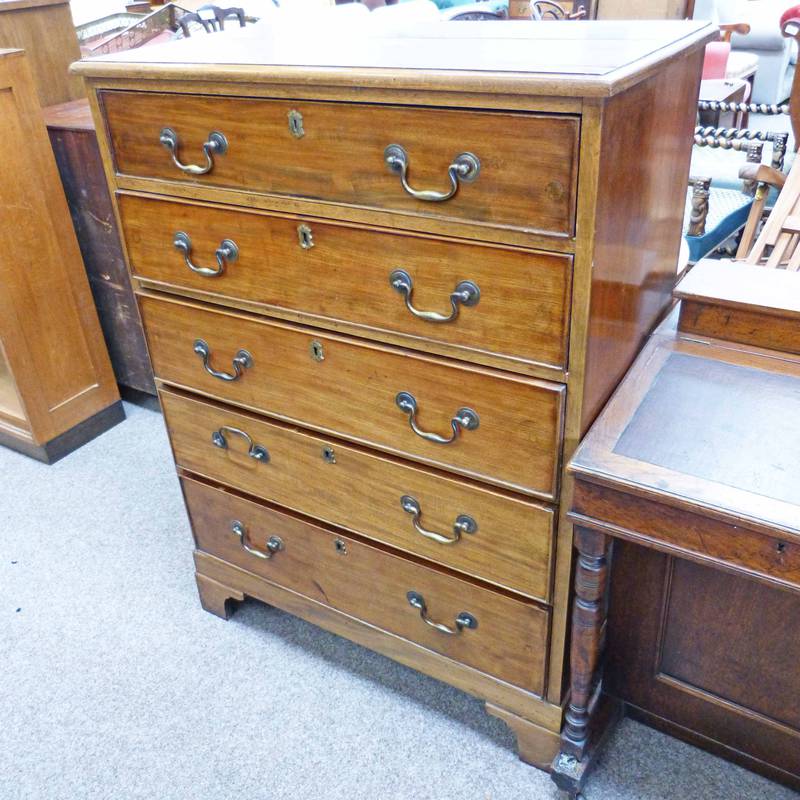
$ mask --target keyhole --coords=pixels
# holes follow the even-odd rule
[[[319,362],[323,361],[325,357],[324,350],[322,343],[316,340],[312,340],[310,347],[310,350],[312,357],[315,361]]]
[[[289,129],[291,134],[296,138],[302,138],[304,135],[303,118],[301,113],[296,110],[292,110],[288,113]]]
[[[301,249],[310,249],[314,247],[314,240],[313,233],[310,227],[306,224],[302,224],[297,227],[298,239]]]
[[[336,552],[342,555],[347,555],[347,547],[345,542],[339,538],[334,541],[334,545]]]
[[[781,554],[785,553],[786,548],[786,544],[783,542],[779,542],[777,545],[777,554]]]
[[[336,459],[335,452],[333,448],[329,446],[325,446],[322,450],[323,457],[326,462],[332,464],[336,463]]]

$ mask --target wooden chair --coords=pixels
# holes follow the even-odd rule
[[[479,20],[506,19],[544,21],[549,20],[574,20],[586,18],[588,13],[585,6],[576,3],[571,11],[560,3],[548,0],[508,0],[507,8],[503,5],[483,1],[469,5],[447,10],[451,12],[446,18],[450,20]]]
[[[237,7],[223,8],[213,5],[205,5],[198,8],[195,12],[188,13],[176,20],[185,38],[190,38],[190,23],[199,23],[207,33],[224,30],[225,19],[233,17],[238,19],[240,27],[245,27],[246,21],[244,9]]]
[[[745,228],[753,205],[757,186],[751,178],[746,178],[736,187],[712,187],[713,177],[696,175],[689,178],[689,188],[684,226],[684,234],[689,250],[689,263],[693,264],[699,260],[717,251],[725,243]],[[761,164],[764,142],[737,138],[726,139],[721,137],[699,136],[695,140],[696,146],[747,152],[747,165],[755,167]]]
[[[719,128],[697,126],[694,135],[694,143],[696,147],[747,152],[747,163],[738,171],[738,181],[730,175],[712,180],[705,168],[711,168],[713,164],[705,164],[689,181],[691,195],[688,201],[684,231],[690,251],[690,264],[717,251],[727,242],[735,243],[733,238],[741,231],[740,248],[743,241],[749,248],[751,241],[753,214],[762,215],[768,198],[775,185],[774,179],[765,181],[766,172],[757,172],[762,160],[764,144],[771,144],[771,175],[781,174],[784,169],[789,137],[788,132],[760,131],[738,128]],[[733,256],[733,244],[728,253]]]
[[[788,103],[775,104],[755,103],[729,103],[712,101],[700,102],[697,107],[701,110],[706,110],[746,114],[751,113],[758,113],[768,115],[789,115],[794,141],[794,149],[797,150],[800,143],[800,70],[795,70],[794,78]],[[800,47],[800,5],[791,8],[782,15],[780,22],[781,32],[785,38],[794,38]]]
[[[712,148],[733,149],[741,148],[746,149],[746,142],[754,142],[771,143],[772,147],[771,164],[772,168],[779,171],[783,171],[788,144],[789,136],[788,132],[768,131],[759,131],[742,128],[718,128],[707,126],[696,126],[694,134],[694,144],[700,147],[707,146]],[[736,141],[744,142],[741,146],[733,145]]]
[[[750,179],[758,181],[756,200],[752,209],[735,259],[750,264],[792,271],[800,271],[800,168],[796,159],[787,177],[763,164],[754,169],[741,171]],[[777,201],[761,227],[765,201],[770,185],[780,189]]]
[[[530,5],[531,7],[531,18],[535,20],[575,20],[587,17],[587,10],[585,6],[581,5],[576,5],[573,11],[569,11],[557,2],[550,0],[533,0]]]
[[[508,19],[508,14],[505,8],[490,2],[483,1],[463,6],[457,6],[446,10],[441,13],[444,20],[451,21],[462,21],[466,20],[473,21],[484,21],[503,20]]]

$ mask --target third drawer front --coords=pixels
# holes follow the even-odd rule
[[[310,317],[311,325],[322,319],[330,326],[340,321],[358,325],[362,334],[379,339],[384,330],[423,342],[434,341],[466,351],[496,354],[518,363],[565,367],[572,267],[572,256],[441,240],[376,229],[340,225],[222,207],[122,195],[118,199],[133,274],[181,290],[208,293],[225,302],[243,300],[265,309],[301,313]]]
[[[251,501],[184,479],[183,487],[198,548],[286,588],[537,694],[543,692],[545,660],[547,655],[548,611],[536,605],[474,584]]]
[[[552,508],[518,499],[369,451],[172,392],[162,391],[161,399],[177,464],[184,468],[294,510],[378,540],[481,579],[547,602],[549,594],[554,515]],[[268,461],[250,457],[246,437],[267,451]],[[227,447],[222,448],[211,439],[220,432]]]
[[[565,389],[562,385],[459,364],[312,330],[172,300],[143,296],[140,305],[155,373],[159,379],[274,416],[550,500],[555,498]]]

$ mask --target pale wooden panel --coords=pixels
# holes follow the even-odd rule
[[[0,58],[0,132],[13,158],[7,169],[0,170],[0,205],[5,215],[0,227],[0,250],[9,256],[0,260],[0,337],[37,444],[44,443],[119,399],[55,162],[24,55],[14,52]]]
[[[44,106],[64,102],[85,96],[86,92],[81,79],[69,73],[70,64],[80,59],[81,55],[77,37],[68,2],[43,3],[32,0],[21,2],[0,2],[0,47],[24,49],[28,58],[40,104]]]

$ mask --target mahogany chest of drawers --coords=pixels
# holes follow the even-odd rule
[[[300,29],[263,30],[150,48],[81,63],[76,68],[86,79],[171,441],[195,535],[197,580],[204,608],[226,617],[228,602],[254,596],[479,696],[515,730],[523,759],[546,768],[555,754],[568,698],[564,682],[573,533],[563,514],[572,488],[561,467],[666,308],[674,279],[703,46],[715,32],[706,24],[446,23],[393,34]]]

